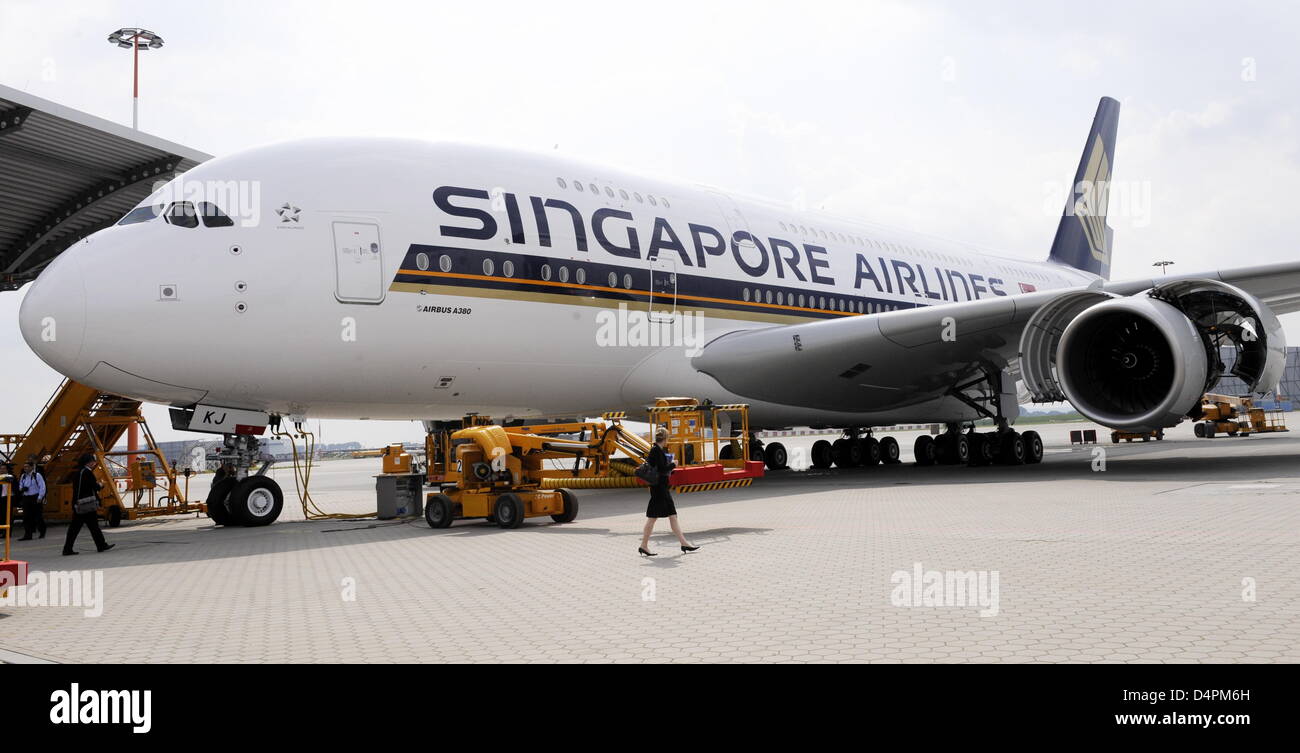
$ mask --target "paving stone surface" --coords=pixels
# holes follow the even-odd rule
[[[41,572],[85,568],[103,571],[103,609],[97,618],[74,606],[0,606],[0,660],[13,657],[71,662],[1300,662],[1300,440],[1287,435],[1207,440],[1181,438],[1143,445],[1104,445],[1106,471],[1095,471],[1095,448],[1069,448],[1053,429],[1045,462],[1036,466],[975,468],[898,466],[773,474],[749,488],[677,496],[681,522],[700,552],[681,555],[663,522],[653,541],[659,558],[636,556],[646,500],[639,490],[582,491],[580,519],[566,526],[538,518],[511,532],[471,520],[437,532],[421,521],[303,521],[288,471],[276,471],[289,499],[283,519],[271,527],[221,529],[195,517],[151,518],[107,531],[117,549],[97,555],[84,532],[78,558],[59,556],[64,526],[53,526],[45,541],[15,543],[15,554]],[[324,509],[362,512],[373,508],[374,459],[321,464],[314,497]],[[917,566],[950,577],[936,592],[942,606],[901,606],[900,580],[913,575]],[[980,576],[997,584],[996,598],[976,599]],[[793,455],[816,438],[790,438]],[[909,460],[911,435],[899,435]],[[975,588],[956,589],[968,573]],[[87,642],[87,628],[106,639]]]

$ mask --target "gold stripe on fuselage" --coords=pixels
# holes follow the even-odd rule
[[[620,301],[590,296],[438,284],[401,282],[394,281],[390,286],[391,291],[551,303],[617,309],[621,303],[632,309],[639,308],[641,301]],[[857,316],[861,314],[785,305],[731,301],[724,299],[678,294],[676,298],[678,310],[697,310],[710,311],[720,318],[782,324],[801,323],[815,320],[809,317],[780,313],[784,311],[803,311],[839,317]],[[648,291],[632,291],[602,286],[561,283],[553,281],[519,280],[522,284],[597,292],[608,292],[640,296],[649,295]],[[498,283],[507,282],[503,278],[459,273],[448,273],[403,269],[398,274],[425,276],[439,278],[480,280]],[[713,303],[760,307],[769,311],[748,311],[710,305]],[[669,298],[665,294],[655,293],[657,299]]]

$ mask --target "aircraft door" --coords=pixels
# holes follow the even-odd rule
[[[332,223],[335,252],[335,261],[337,282],[336,299],[346,303],[380,303],[384,298],[383,256],[379,228],[376,223],[345,221],[336,221]]]
[[[675,260],[663,257],[657,257],[649,261],[650,273],[650,291],[649,314],[651,321],[671,321],[675,311],[677,288],[676,267]]]

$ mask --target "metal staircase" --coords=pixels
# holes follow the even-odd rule
[[[102,392],[72,380],[65,380],[47,402],[25,434],[4,436],[0,441],[14,449],[8,455],[18,465],[32,457],[41,465],[47,481],[46,517],[53,520],[71,518],[71,488],[65,481],[76,470],[78,458],[88,452],[97,458],[96,474],[103,485],[103,512],[112,527],[125,518],[195,511],[202,508],[186,503],[186,496],[177,486],[176,474],[159,449],[141,413],[139,401]],[[134,425],[146,442],[136,449],[116,450],[116,446]]]

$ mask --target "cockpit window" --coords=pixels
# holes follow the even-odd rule
[[[166,220],[171,224],[187,228],[194,228],[199,226],[199,220],[194,205],[190,202],[174,202],[168,209],[166,215]]]
[[[205,227],[228,227],[234,225],[234,221],[219,208],[214,204],[210,202],[201,202],[197,205]]]
[[[156,218],[162,214],[164,205],[158,204],[159,205],[142,206],[132,210],[123,217],[117,224],[120,225],[127,225],[147,222]]]

